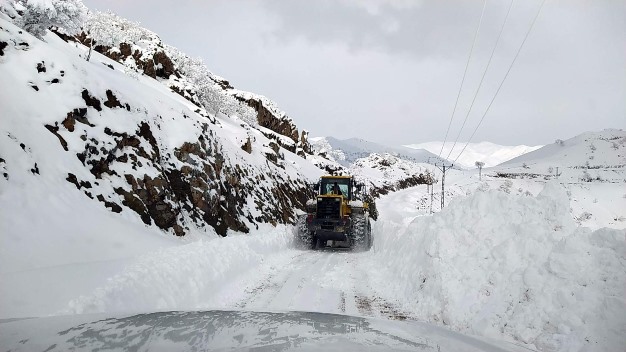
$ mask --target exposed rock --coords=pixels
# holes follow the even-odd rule
[[[57,126],[53,126],[48,124],[44,126],[56,136],[59,140],[62,146],[65,151],[68,151],[67,143],[63,137],[58,133],[59,129],[59,127]]]
[[[243,144],[241,148],[249,154],[252,152],[252,146],[250,138],[248,137],[246,141],[247,142]]]
[[[78,40],[74,37],[70,35],[68,35],[59,30],[60,29],[56,27],[53,27],[49,28],[49,30],[58,36],[63,40],[66,42],[77,42]]]
[[[73,132],[75,127],[75,123],[78,122],[82,123],[91,127],[95,127],[89,121],[86,116],[87,108],[77,108],[72,111],[67,113],[66,118],[62,122],[63,126],[70,132]]]
[[[92,107],[98,111],[102,111],[101,102],[97,98],[93,97],[90,95],[88,90],[84,89],[81,94],[83,99],[85,102],[87,106],[91,106]]]
[[[117,107],[122,108],[123,106],[111,90],[106,90],[107,101],[103,103],[105,106],[109,108],[113,108]]]
[[[265,107],[260,100],[252,99],[246,100],[240,97],[236,98],[245,102],[257,112],[257,121],[260,126],[267,128],[275,132],[290,138],[295,142],[298,142],[298,129],[288,119],[280,119],[273,115],[271,111]]]
[[[45,73],[47,70],[45,64],[45,62],[41,61],[43,62],[37,63],[37,64],[36,68],[38,73]]]
[[[152,59],[146,60],[148,61],[143,62],[142,68],[145,75],[150,76],[148,77],[156,78],[156,73],[154,65],[154,61]]]
[[[100,202],[104,203],[105,207],[109,208],[112,212],[118,213],[122,212],[122,208],[117,204],[113,202],[107,201],[102,195],[98,195],[97,198]]]
[[[167,79],[175,73],[174,65],[171,59],[163,52],[159,51],[153,55],[152,59],[156,68],[155,72],[156,76],[161,77]]]

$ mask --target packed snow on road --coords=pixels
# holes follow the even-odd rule
[[[2,281],[11,283],[10,287],[3,285],[3,312],[5,316],[29,316],[186,310],[226,310],[268,312],[300,311],[332,313],[377,318],[428,322],[454,331],[496,339],[542,350],[621,350],[626,319],[623,290],[626,285],[624,270],[625,253],[624,230],[604,228],[594,230],[578,226],[569,214],[570,201],[565,188],[555,182],[547,184],[537,195],[513,195],[499,190],[481,191],[456,199],[441,212],[426,217],[416,204],[426,187],[418,187],[393,193],[379,200],[380,219],[373,227],[375,245],[371,251],[362,253],[334,250],[312,251],[293,249],[293,228],[285,227],[259,229],[259,233],[167,246],[132,259],[111,260],[104,271],[97,263],[86,267],[82,263],[68,264],[65,269],[47,268],[38,270],[47,277],[41,282],[33,280],[35,272],[5,274]],[[84,279],[67,282],[67,272],[79,272]],[[30,299],[10,293],[38,292]],[[120,267],[120,273],[110,275],[110,267]]]

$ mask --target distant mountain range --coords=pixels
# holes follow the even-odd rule
[[[446,143],[441,156],[437,157],[441,150],[442,142],[430,142],[400,146],[388,146],[358,138],[353,138],[341,140],[333,137],[316,137],[308,138],[315,153],[320,154],[346,167],[351,165],[361,158],[365,158],[372,154],[389,154],[401,159],[417,163],[428,163],[432,164],[446,160],[446,157],[450,154],[451,163],[465,144],[457,144],[453,153],[450,153],[452,143]],[[485,167],[495,166],[524,154],[538,149],[543,146],[528,146],[524,145],[512,146],[505,146],[487,142],[470,143],[455,165],[461,168],[474,168],[475,161],[481,161],[485,163]]]
[[[528,146],[524,145],[510,146],[499,145],[489,142],[482,142],[478,143],[469,143],[456,163],[463,168],[475,168],[475,162],[480,161],[485,163],[485,167],[495,166],[524,154],[534,151],[542,147],[541,145],[537,146]],[[405,147],[420,150],[426,150],[438,156],[441,150],[442,142],[438,141],[405,145]],[[450,161],[454,161],[462,150],[466,143],[458,143],[454,148],[453,152],[450,153],[453,143],[446,143],[441,156],[445,158],[449,157]]]
[[[396,147],[388,146],[358,138],[351,138],[342,140],[332,137],[315,137],[309,139],[312,148],[316,153],[325,155],[330,159],[344,166],[350,166],[359,159],[368,157],[372,154],[389,154],[402,159],[417,163],[432,163],[445,160],[442,158],[438,158],[437,155],[427,150],[402,146]]]

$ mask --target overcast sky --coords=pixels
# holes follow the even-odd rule
[[[392,145],[444,140],[483,5],[481,0],[410,1],[406,0],[270,0],[266,1],[224,0],[201,1],[197,0],[82,0],[91,10],[110,10],[155,32],[167,43],[192,56],[201,57],[212,72],[229,80],[236,88],[262,94],[275,101],[300,127],[309,130],[312,136],[356,137]],[[566,139],[585,131],[626,127],[626,0],[547,0],[517,60],[472,142],[487,141],[506,145],[551,143],[557,138]],[[541,0],[516,0],[495,55],[459,140],[467,141],[493,97],[541,4]],[[509,0],[489,0],[448,139],[456,139],[492,50],[509,5]]]

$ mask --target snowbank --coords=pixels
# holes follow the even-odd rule
[[[465,332],[494,337],[508,336],[546,351],[608,350],[621,351],[626,342],[626,299],[624,292],[626,285],[626,231],[605,228],[594,231],[577,226],[569,213],[569,199],[564,189],[556,183],[549,183],[537,197],[512,195],[499,191],[478,192],[464,199],[459,199],[441,212],[431,217],[418,217],[407,226],[378,222],[374,266],[384,262],[383,270],[372,268],[372,273],[386,278],[388,285],[379,287],[381,295],[395,299],[409,311],[418,312],[420,317]]]
[[[251,270],[264,261],[264,257],[269,254],[285,250],[291,244],[291,229],[286,226],[273,227],[264,224],[261,229],[264,235],[237,235],[205,241],[199,241],[184,245],[163,249],[140,258],[121,273],[108,279],[105,284],[90,294],[82,296],[70,302],[67,309],[61,313],[67,314],[129,312],[145,312],[161,310],[175,310],[196,309],[211,301],[211,297],[227,282],[235,277]]]

